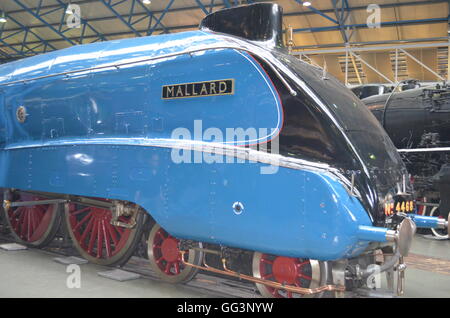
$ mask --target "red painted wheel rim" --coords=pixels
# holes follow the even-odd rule
[[[88,254],[93,257],[100,259],[107,259],[114,256],[124,249],[132,230],[122,227],[111,225],[112,214],[110,210],[94,207],[88,207],[71,204],[69,210],[69,222],[74,237],[77,241],[79,246]],[[120,216],[118,221],[125,223],[131,222],[131,217]]]
[[[179,240],[170,235],[164,230],[161,228],[155,232],[154,237],[152,249],[154,257],[155,262],[160,271],[165,274],[169,276],[175,276],[180,274],[184,269],[179,248],[178,249]]]
[[[312,281],[311,262],[307,259],[293,258],[289,257],[277,256],[266,254],[262,254],[259,265],[261,278],[287,285],[305,288],[309,287]],[[287,292],[281,289],[265,286],[270,293],[275,297],[280,298],[293,298],[293,292]]]
[[[54,210],[54,205],[36,205],[32,206],[25,206],[8,209],[8,217],[11,229],[21,240],[31,243],[39,241],[45,236],[52,222]],[[34,201],[43,200],[43,198],[25,194],[21,194],[19,201]]]

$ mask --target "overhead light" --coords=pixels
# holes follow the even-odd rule
[[[311,2],[309,1],[304,1],[303,4],[303,6],[311,6]]]
[[[143,4],[148,5],[152,4],[151,3],[151,0],[143,0]]]
[[[0,16],[0,23],[6,23],[7,21],[7,19],[4,12],[2,12]]]

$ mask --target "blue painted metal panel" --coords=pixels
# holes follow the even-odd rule
[[[113,138],[119,136],[157,138],[171,138],[171,134],[177,127],[190,129],[193,140],[196,134],[193,127],[195,120],[202,119],[204,129],[211,127],[219,128],[225,138],[227,128],[241,128],[245,130],[251,127],[266,128],[269,134],[245,141],[237,140],[232,144],[253,144],[269,140],[279,132],[282,124],[282,109],[277,93],[260,66],[245,55],[232,50],[221,50],[192,55],[183,55],[171,60],[157,63],[139,64],[124,68],[107,68],[91,72],[83,72],[42,79],[35,83],[18,84],[5,95],[6,102],[10,106],[6,116],[13,126],[9,127],[8,142],[12,144],[48,141],[60,138],[93,137],[99,136]],[[167,85],[233,78],[235,82],[235,94],[228,96],[207,96],[189,99],[161,100],[162,85]],[[25,106],[29,115],[25,123],[21,124],[14,119],[18,106]],[[19,75],[30,74],[28,64],[20,63],[26,67],[15,69]],[[210,73],[210,66],[216,64],[214,75]],[[250,91],[258,91],[258,95],[247,93]],[[242,107],[242,105],[259,105],[252,107]],[[91,86],[93,93],[87,94]],[[35,68],[44,72],[44,68]]]
[[[6,120],[5,116],[0,116],[0,149],[2,149],[5,147],[6,139]],[[4,98],[3,93],[2,95],[2,91],[0,88],[0,109],[5,109]],[[3,167],[0,161],[0,170]]]
[[[416,224],[418,228],[438,228],[438,226],[439,218],[435,217],[430,217],[419,215],[412,215],[411,217],[412,219]]]
[[[22,62],[20,61],[14,61],[12,62],[0,65],[0,82],[7,82],[11,81],[12,76],[15,70],[20,66]]]
[[[75,46],[58,51],[54,56],[55,57],[52,63],[51,70],[51,74],[56,74],[70,71],[74,71],[96,66],[98,62],[99,57],[102,51],[106,50],[109,46],[110,42],[103,43],[102,41],[98,43],[94,43],[83,45]]]
[[[17,79],[30,78],[38,77],[48,75],[54,58],[56,57],[56,52],[52,52],[45,55],[39,55],[35,56],[31,59],[25,59],[20,62],[20,67],[16,67],[11,79],[13,81]]]
[[[47,54],[39,56],[34,56],[18,61],[15,67],[19,69],[27,65],[39,65],[47,59],[51,63],[57,57],[55,67],[49,70],[48,75],[74,71],[81,69],[118,63],[132,62],[137,59],[157,57],[166,54],[176,53],[187,49],[191,46],[198,45],[211,45],[219,42],[218,37],[199,31],[190,32],[139,38],[133,38],[88,44],[70,47],[59,51],[55,54]],[[15,76],[14,80],[18,80],[29,79],[28,75]],[[3,73],[2,69],[9,66],[0,65],[0,74]],[[0,84],[9,81],[1,80]],[[186,41],[187,37],[191,41]]]
[[[217,38],[200,31],[191,31],[191,32],[171,34],[169,35],[160,35],[156,37],[146,37],[111,41],[107,51],[105,50],[100,56],[98,66],[117,62],[131,62],[139,59],[157,57],[162,55],[180,52],[192,47],[200,45],[211,45],[219,42]],[[190,39],[190,41],[186,41],[186,37]]]
[[[236,164],[214,164],[210,165],[192,164],[181,165],[171,164],[169,148],[107,145],[77,145],[26,149],[3,152],[0,161],[5,165],[1,177],[2,185],[23,189],[36,189],[53,192],[131,200],[141,205],[165,228],[172,234],[180,237],[216,243],[289,256],[306,257],[325,260],[351,256],[361,252],[369,242],[357,241],[358,224],[370,225],[370,220],[358,200],[349,197],[344,188],[335,179],[319,174],[283,168],[275,175],[261,175],[259,171],[261,164],[254,163]],[[239,215],[234,214],[232,206],[235,201],[242,201],[245,210]],[[127,165],[118,165],[117,162],[127,162]]]
[[[374,227],[370,226],[366,226],[360,225],[359,228],[358,237],[365,240],[370,241],[381,242],[385,242],[386,240],[387,228]]]

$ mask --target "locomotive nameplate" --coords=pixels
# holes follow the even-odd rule
[[[162,99],[192,98],[193,97],[217,96],[224,95],[230,95],[234,94],[234,79],[225,79],[223,80],[219,80],[199,82],[178,84],[168,85],[163,86],[162,93]]]

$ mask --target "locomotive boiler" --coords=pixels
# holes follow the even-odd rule
[[[282,43],[282,12],[279,6],[271,4],[255,4],[216,12],[207,16],[196,31],[80,45],[0,66],[0,185],[4,190],[4,217],[17,241],[35,247],[45,246],[53,237],[60,223],[64,225],[79,253],[91,262],[105,265],[124,264],[133,253],[144,232],[147,236],[149,261],[154,271],[164,280],[175,283],[189,281],[199,269],[253,281],[263,296],[288,297],[350,291],[366,287],[375,273],[398,271],[401,290],[404,269],[403,258],[407,253],[416,227],[447,227],[445,220],[416,215],[407,171],[393,144],[375,118],[358,98],[335,79],[287,54]],[[375,257],[381,250],[385,261],[378,267]],[[213,257],[219,258],[220,267],[210,266]]]
[[[423,207],[423,213],[447,219],[450,209],[450,88],[444,83],[410,90],[366,98],[362,100],[382,124],[401,154],[414,182],[414,187]],[[449,236],[447,230],[432,229],[433,235],[444,238]]]

